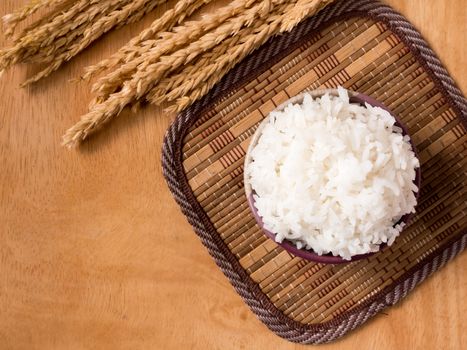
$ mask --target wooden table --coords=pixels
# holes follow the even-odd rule
[[[301,347],[282,340],[269,331],[248,309],[213,262],[172,199],[161,174],[160,153],[163,134],[173,117],[154,107],[145,108],[137,117],[126,112],[105,130],[94,137],[78,151],[68,151],[60,146],[60,135],[84,112],[91,97],[88,84],[69,84],[68,79],[79,75],[83,67],[107,56],[141,30],[151,18],[110,34],[51,77],[30,89],[19,89],[18,84],[34,71],[31,67],[17,67],[7,73],[0,82],[0,349],[7,349],[274,349],[292,349]],[[467,254],[464,253],[418,288],[410,297],[343,339],[322,349],[459,349],[467,343],[465,328],[467,320]],[[427,38],[463,91],[467,93],[467,4],[465,0],[435,1],[411,0],[389,0],[388,2],[410,19]],[[0,4],[0,14],[6,13],[25,1],[3,0]]]

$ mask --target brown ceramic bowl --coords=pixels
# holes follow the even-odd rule
[[[319,255],[311,250],[302,249],[298,249],[294,243],[285,239],[282,243],[276,243],[287,251],[296,256],[311,261],[328,264],[339,264],[351,262],[366,258],[378,252],[352,256],[351,260],[346,260],[339,256],[334,256],[331,254]],[[373,106],[382,108],[389,112],[396,120],[395,124],[403,130],[403,135],[408,135],[407,129],[402,123],[397,116],[381,103],[366,95],[356,92],[348,91],[350,102],[363,105],[367,103]],[[254,201],[254,192],[245,174],[244,182],[246,194],[249,206],[257,222],[267,237],[275,241],[275,234],[265,229],[262,220],[257,211]],[[264,127],[271,116],[268,116],[261,122],[252,137],[245,159],[245,169],[251,161],[250,150],[256,145]],[[323,89],[309,92],[312,97],[316,98],[328,93],[337,97],[337,89]],[[289,103],[302,103],[304,94],[300,94],[288,100],[276,108],[275,111],[283,110]],[[421,177],[421,173],[420,168],[417,168],[414,183],[420,189]],[[408,224],[413,214],[406,214],[401,218],[397,224],[403,223]],[[411,146],[417,157],[416,147],[410,138]],[[385,248],[386,244],[381,244],[379,251]],[[417,201],[420,190],[416,193]]]

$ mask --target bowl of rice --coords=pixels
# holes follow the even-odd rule
[[[420,166],[415,147],[405,127],[397,117],[381,103],[366,95],[339,88],[338,89],[316,90],[296,96],[279,106],[262,121],[253,135],[245,158],[244,175],[245,191],[250,208],[258,224],[266,235],[293,255],[315,262],[335,264],[348,262],[366,258],[387,246],[391,246],[415,212],[421,180]]]

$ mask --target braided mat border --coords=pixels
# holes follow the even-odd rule
[[[382,310],[404,298],[416,286],[462,251],[467,246],[467,231],[463,231],[460,237],[440,248],[398,279],[398,280],[357,307],[340,315],[332,320],[321,324],[305,325],[291,319],[278,310],[243,269],[217,233],[206,215],[195,198],[186,178],[182,163],[182,143],[187,131],[203,112],[235,87],[248,80],[249,74],[258,70],[266,63],[278,61],[287,49],[297,44],[300,39],[314,31],[322,24],[353,16],[370,17],[377,21],[384,22],[409,48],[430,76],[463,123],[467,126],[467,101],[435,54],[429,47],[418,31],[402,16],[391,8],[375,0],[361,0],[353,1],[339,0],[316,15],[303,22],[291,32],[272,39],[245,59],[228,74],[202,99],[179,114],[166,133],[163,144],[162,157],[163,172],[171,192],[197,234],[217,264],[249,307],[267,327],[281,337],[290,341],[304,344],[329,342],[338,338],[360,325]]]

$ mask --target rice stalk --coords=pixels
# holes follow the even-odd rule
[[[158,32],[163,32],[170,31],[175,25],[179,24],[187,17],[188,17],[200,7],[212,1],[213,0],[180,0],[173,8],[165,12],[162,17],[159,18],[152,23],[150,27],[144,30],[136,37],[109,58],[103,60],[96,64],[85,69],[85,73],[82,78],[87,80],[104,71],[113,68],[122,63],[128,63],[136,57],[140,56],[144,50],[140,50],[141,46],[148,45],[142,43],[153,38]]]
[[[4,28],[4,33],[6,37],[10,37],[13,35],[18,24],[35,13],[39,10],[45,7],[50,7],[57,6],[63,3],[69,2],[71,0],[32,0],[27,4],[12,13],[5,15],[2,17]]]
[[[289,2],[280,8],[279,13],[275,13],[273,9],[278,10],[269,3],[262,3],[263,7],[254,6],[237,17],[230,20],[203,36],[196,42],[165,56],[159,56],[155,63],[142,64],[130,80],[123,81],[120,91],[112,94],[106,99],[96,104],[77,124],[67,131],[63,138],[63,144],[69,147],[75,146],[113,117],[119,114],[124,107],[139,100],[155,86],[166,76],[170,77],[169,73],[174,72],[184,64],[188,63],[205,51],[211,49],[222,51],[220,43],[231,35],[240,35],[242,28],[252,23],[256,16],[250,16],[254,10],[259,18],[265,18],[265,22],[248,35],[240,40],[238,44],[228,48],[226,52],[218,57],[215,62],[203,68],[192,78],[188,77],[183,86],[170,95],[170,99],[176,99],[176,103],[171,110],[180,110],[188,106],[201,97],[225,75],[231,68],[259,46],[266,42],[271,36],[291,29],[292,25],[315,13],[331,1],[313,0],[298,0],[294,2]],[[293,11],[297,5],[300,11]],[[201,56],[200,61],[205,62]]]
[[[298,0],[293,8],[285,14],[280,27],[280,32],[286,32],[290,31],[297,25],[306,18],[315,14],[334,1],[335,0]]]
[[[4,70],[19,62],[30,62],[51,63],[44,70],[21,85],[25,86],[47,76],[84,49],[92,42],[111,29],[136,21],[166,0],[107,0],[103,1],[95,0],[76,0],[72,6],[54,17],[48,22],[24,34],[14,46],[0,51],[0,70]]]
[[[19,40],[18,44],[22,43],[23,45],[38,46],[40,47],[43,44],[47,45],[49,43],[56,37],[68,31],[75,23],[75,16],[81,16],[77,18],[81,23],[86,20],[87,13],[86,9],[93,5],[97,4],[98,8],[104,10],[109,2],[108,0],[99,3],[99,0],[78,0],[72,4],[69,8],[55,16],[47,23],[28,32],[22,37]],[[95,14],[96,7],[91,7],[94,11]]]
[[[318,11],[333,0],[236,0],[197,21],[186,21],[187,17],[210,0],[179,0],[174,6],[111,57],[86,69],[83,78],[88,79],[107,69],[114,69],[95,83],[92,90],[98,93],[88,113],[64,135],[63,145],[74,146],[118,114],[127,106],[137,109],[144,100],[159,104],[169,102],[175,102],[169,110],[178,111],[187,107],[207,93],[229,70],[272,36],[291,29],[306,17]],[[52,8],[48,18],[43,17],[22,31],[10,48],[0,50],[0,73],[17,62],[32,62],[47,63],[45,69],[24,83],[29,84],[47,76],[87,47],[94,41],[110,30],[137,20],[166,0],[33,0],[26,6],[3,18],[8,37],[12,35],[19,23],[39,10],[48,6]]]
[[[148,2],[143,6],[141,6],[137,9],[129,16],[125,18],[122,18],[122,20],[116,24],[114,28],[117,29],[128,24],[130,24],[136,22],[140,20],[147,14],[153,10],[157,7],[168,2],[168,0],[152,0]]]
[[[120,10],[114,11],[108,15],[100,18],[85,29],[83,34],[79,41],[74,42],[66,51],[54,56],[54,58],[47,67],[23,83],[22,87],[38,81],[46,77],[59,68],[64,63],[70,60],[104,34],[122,23],[130,23],[139,20],[146,11],[149,11],[156,6],[166,2],[166,0],[138,0],[136,1],[131,1]]]
[[[23,28],[19,33],[14,36],[8,38],[14,42],[12,43],[18,43],[20,39],[33,30],[39,27],[44,25],[57,16],[62,13],[68,10],[77,0],[64,0],[55,6],[47,6],[48,11],[40,16],[30,24]]]
[[[261,0],[235,0],[219,10],[215,13],[204,16],[201,20],[185,22],[183,26],[174,27],[172,32],[159,33],[160,38],[156,40],[151,41],[149,45],[145,45],[140,47],[138,56],[114,71],[98,80],[93,86],[92,91],[97,92],[99,96],[104,98],[116,91],[121,87],[122,83],[131,77],[140,68],[157,62],[162,55],[175,52],[188,43],[195,43],[199,37],[218,27],[224,22],[230,18],[239,15],[240,16],[256,2],[263,3]],[[269,3],[269,1],[265,1],[264,3]]]
[[[142,98],[146,92],[170,71],[174,71],[184,64],[188,63],[194,59],[204,51],[213,47],[229,36],[237,34],[243,26],[247,26],[252,24],[256,18],[266,17],[279,4],[286,0],[277,0],[275,5],[271,2],[261,2],[245,11],[240,15],[229,20],[218,27],[213,31],[206,34],[197,41],[190,44],[185,48],[179,50],[169,55],[160,57],[159,61],[151,65],[142,65],[137,73],[129,80],[124,82],[121,90],[110,95],[107,99],[100,103],[95,104],[89,113],[82,117],[80,121],[65,134],[63,144],[70,146],[74,145],[85,138],[123,110],[123,108],[134,101]]]
[[[0,50],[0,70],[4,70],[17,63],[22,62],[24,58],[28,57],[34,54],[39,50],[42,43],[49,42],[50,37],[53,36],[54,29],[58,28],[72,22],[73,17],[78,14],[89,5],[90,1],[86,0],[79,0],[66,11],[61,13],[45,24],[32,30],[19,39],[13,47]],[[94,2],[98,0],[90,0]]]
[[[258,28],[258,32],[244,37],[244,41],[235,47],[231,47],[224,55],[220,57],[213,63],[199,70],[188,78],[179,86],[172,89],[164,99],[161,95],[156,92],[149,94],[149,102],[163,102],[176,100],[175,104],[166,108],[167,112],[179,112],[189,106],[202,97],[230,71],[233,67],[247,56],[256,48],[262,45],[272,36],[282,32],[290,31],[296,24],[300,23],[303,19],[317,13],[334,0],[327,0],[323,1],[317,0],[298,0],[296,4],[290,5],[285,10],[280,17],[273,18],[273,17],[268,18],[267,23]]]
[[[92,26],[92,24],[107,16],[114,11],[118,10],[120,6],[132,0],[112,0],[107,2],[105,7],[98,3],[90,6],[84,10],[85,12],[80,13],[71,21],[57,30],[54,30],[54,35],[49,39],[45,41],[39,41],[40,47],[37,51],[34,47],[29,50],[23,55],[22,62],[48,63],[52,61],[60,54],[67,50],[72,43],[81,40],[86,31]]]
[[[184,66],[180,71],[164,78],[153,88],[146,94],[146,99],[150,102],[157,105],[168,102],[174,101],[182,95],[187,93],[195,87],[203,83],[213,72],[213,64],[227,53],[228,49],[236,45],[240,42],[243,42],[244,38],[252,34],[257,31],[256,26],[260,26],[266,21],[262,19],[258,19],[255,23],[255,27],[249,27],[243,28],[235,35],[224,40],[210,51],[206,51],[196,61],[189,65]]]
[[[37,53],[24,57],[22,61],[24,63],[38,63],[45,64],[51,62],[55,60],[57,56],[63,53],[68,50],[70,46],[80,40],[86,29],[91,24],[85,23],[79,26],[72,31],[63,36],[58,38],[50,45],[41,48]],[[106,16],[103,13],[102,16]]]

